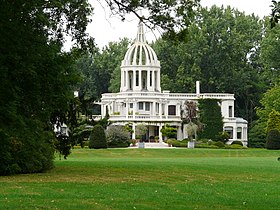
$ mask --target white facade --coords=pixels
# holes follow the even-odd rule
[[[160,61],[158,61],[156,54],[152,48],[147,44],[144,33],[143,25],[139,24],[136,41],[128,50],[121,65],[121,85],[119,93],[108,93],[102,94],[101,105],[101,114],[103,117],[109,114],[109,120],[114,124],[124,125],[131,122],[134,132],[137,124],[145,124],[148,128],[146,140],[159,135],[159,141],[162,141],[161,128],[166,124],[177,127],[177,139],[183,139],[188,137],[184,124],[182,129],[181,111],[183,108],[185,101],[195,101],[208,98],[221,100],[221,111],[224,121],[224,130],[230,133],[231,137],[229,144],[234,140],[242,141],[244,145],[247,145],[247,121],[241,118],[234,117],[234,95],[225,93],[200,93],[200,86],[198,81],[196,84],[196,93],[171,93],[168,91],[161,91],[160,82]],[[135,131],[132,137],[135,138]]]

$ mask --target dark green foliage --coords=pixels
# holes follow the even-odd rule
[[[169,139],[167,140],[168,144],[170,144],[174,147],[187,147],[188,145],[188,140],[187,139],[185,140],[180,141],[175,139]]]
[[[20,169],[15,161],[15,160],[12,155],[12,147],[11,142],[7,134],[1,129],[0,130],[0,138],[1,142],[0,153],[0,175],[7,175],[16,173],[21,170]]]
[[[113,147],[111,148],[120,147],[128,147],[130,144],[130,134],[124,127],[120,126],[109,126],[106,131],[106,134],[108,147]]]
[[[72,85],[76,83],[78,79],[73,67],[74,60],[71,53],[63,52],[64,35],[71,35],[77,46],[84,46],[87,38],[85,32],[88,19],[87,17],[91,11],[90,6],[85,0],[78,1],[58,1],[54,0],[44,1],[38,1],[32,0],[28,1],[20,0],[15,1],[1,1],[0,14],[0,23],[1,29],[0,38],[1,42],[0,49],[0,126],[3,139],[1,137],[1,147],[5,150],[3,156],[6,159],[0,162],[6,167],[1,169],[1,174],[42,172],[53,167],[54,150],[53,143],[55,139],[50,121],[57,116],[65,116],[70,104],[72,103],[73,93]],[[74,114],[73,109],[69,116]],[[70,124],[75,124],[74,119]]]
[[[213,146],[214,145],[220,148],[224,148],[225,146],[224,142],[220,141],[216,141],[218,142],[213,142]]]
[[[264,123],[260,123],[260,120],[257,120],[259,121],[255,121],[251,126],[251,130],[250,128],[248,143],[249,143],[249,147],[256,148],[265,148],[266,146],[266,137],[265,130],[266,124]]]
[[[238,140],[234,141],[230,144],[233,145],[238,145],[243,146],[243,143],[240,141],[236,141]]]
[[[269,131],[267,137],[266,147],[267,149],[276,150],[280,149],[280,132],[278,130],[274,129],[273,129]]]
[[[107,148],[107,143],[104,129],[101,125],[97,124],[99,125],[95,125],[92,129],[89,141],[89,148],[99,149],[103,148]]]
[[[168,139],[173,138],[175,138],[176,140],[177,136],[177,128],[170,126],[167,124],[159,131],[161,132],[163,137],[167,137]]]
[[[227,132],[223,131],[225,132],[221,132],[216,136],[215,140],[217,141],[221,141],[221,142],[225,143],[229,140],[230,136]]]
[[[60,155],[60,159],[61,159],[61,155],[65,156],[64,157],[64,159],[67,159],[67,156],[70,155],[71,151],[71,145],[70,138],[68,136],[60,135],[59,135],[56,140],[54,145],[56,150],[58,151]]]
[[[17,124],[21,128],[12,128],[0,131],[1,145],[0,153],[1,161],[0,174],[5,175],[17,173],[27,173],[42,172],[51,169],[53,166],[54,150],[53,146],[54,136],[52,132],[42,130],[39,121],[35,122],[32,120],[24,120],[22,124]]]
[[[219,107],[219,104],[218,106],[219,100],[213,99],[201,99],[198,101],[199,105],[198,104],[199,112],[199,121],[203,124],[203,128],[201,132],[198,135],[200,140],[201,139],[209,139],[216,140],[216,138],[219,134],[223,132],[223,124],[220,105]]]

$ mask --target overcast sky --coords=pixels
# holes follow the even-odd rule
[[[123,22],[118,18],[110,15],[110,10],[101,6],[99,2],[105,2],[102,0],[88,0],[95,7],[94,14],[92,22],[89,26],[87,31],[90,35],[90,36],[94,37],[96,42],[100,48],[106,45],[111,41],[117,41],[121,38],[126,37],[134,39],[136,36],[138,21],[134,16],[129,16],[125,22]],[[272,4],[270,0],[201,0],[201,5],[204,6],[210,7],[215,4],[218,6],[225,6],[229,5],[232,7],[236,8],[240,11],[243,11],[247,14],[251,14],[253,13],[261,18],[270,14],[271,10],[270,5]],[[147,30],[146,35],[148,42],[153,41],[159,37],[159,33],[155,32],[153,33]],[[105,3],[102,4],[105,6]]]

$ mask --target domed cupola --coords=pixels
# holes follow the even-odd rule
[[[145,36],[144,31],[143,23],[139,23],[138,28],[137,36],[133,44],[128,49],[122,62],[121,69],[121,85],[120,92],[129,91],[149,91],[156,92],[161,91],[160,84],[160,63],[157,58],[155,51],[147,44]]]

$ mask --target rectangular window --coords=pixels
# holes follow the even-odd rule
[[[138,104],[138,108],[139,110],[143,110],[143,102],[139,102]]]
[[[133,103],[130,103],[130,108],[133,108]]]
[[[156,103],[156,113],[159,113],[159,103]]]
[[[145,111],[150,111],[150,103],[149,102],[145,102]]]
[[[176,106],[174,105],[169,105],[168,108],[168,115],[176,115]]]
[[[231,106],[229,106],[229,117],[233,117],[233,107]]]
[[[139,71],[136,71],[136,86],[139,86]]]
[[[243,128],[239,127],[237,129],[237,139],[242,139],[242,129]]]

